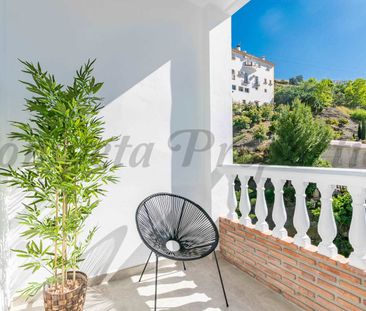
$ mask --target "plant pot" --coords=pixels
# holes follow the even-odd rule
[[[66,290],[62,293],[59,291],[55,292],[51,285],[46,284],[43,289],[44,307],[45,311],[82,311],[84,307],[85,300],[88,281],[87,275],[83,272],[77,271],[76,274],[76,279],[79,283],[76,288]],[[72,280],[73,276],[73,272],[69,271],[67,274],[67,279]]]

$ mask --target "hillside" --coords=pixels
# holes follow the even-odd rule
[[[272,140],[273,134],[271,125],[274,122],[270,120],[263,120],[252,125],[248,128],[238,130],[234,125],[234,148],[235,162],[240,163],[267,163],[268,149]],[[334,132],[334,139],[341,140],[354,140],[357,136],[358,122],[351,119],[345,108],[341,106],[337,107],[327,107],[316,117],[325,121],[327,124],[331,126]],[[258,135],[258,132],[264,132],[265,136]]]

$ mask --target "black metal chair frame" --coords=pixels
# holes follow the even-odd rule
[[[162,257],[182,262],[184,270],[186,270],[185,261],[189,261],[201,259],[213,253],[222,289],[227,307],[229,306],[220,268],[215,251],[219,241],[219,234],[216,225],[204,209],[192,201],[184,197],[178,195],[167,193],[156,193],[143,200],[139,205],[136,212],[136,221],[137,229],[142,240],[146,246],[150,249],[150,253],[145,264],[140,276],[139,281],[140,282],[142,278],[153,253],[156,255],[155,270],[155,286],[154,309],[155,311],[157,307],[157,295],[158,273],[158,265],[159,257]],[[184,202],[181,208],[177,231],[178,231],[180,226],[184,208],[185,208],[186,202],[192,207],[197,208],[200,215],[207,222],[206,224],[214,235],[214,239],[211,244],[195,246],[199,248],[210,247],[204,251],[204,252],[193,257],[178,257],[173,254],[171,255],[165,253],[160,249],[148,242],[146,237],[143,232],[143,226],[139,217],[141,208],[144,208],[151,227],[154,227],[152,220],[148,213],[147,205],[152,199],[166,197],[172,199],[178,199]]]

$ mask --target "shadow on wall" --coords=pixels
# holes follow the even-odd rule
[[[122,226],[112,231],[101,240],[88,249],[85,255],[85,259],[80,266],[81,270],[88,274],[89,277],[99,276],[106,272],[115,258],[127,234],[127,226]]]
[[[97,59],[95,74],[98,80],[106,82],[101,94],[105,99],[107,113],[106,117],[108,134],[131,135],[137,143],[149,141],[159,142],[158,155],[146,170],[127,168],[121,171],[121,185],[118,191],[109,192],[109,209],[99,221],[99,225],[107,228],[105,237],[89,250],[83,268],[93,276],[116,268],[114,262],[124,255],[122,268],[142,263],[148,251],[141,243],[134,245],[122,252],[120,247],[129,229],[134,225],[134,211],[138,202],[162,185],[168,190],[185,195],[207,208],[209,204],[204,199],[209,197],[210,177],[210,162],[209,153],[198,153],[187,168],[182,166],[188,137],[183,134],[175,143],[183,146],[180,152],[171,152],[168,147],[169,134],[180,130],[193,129],[209,129],[209,71],[208,30],[216,26],[222,19],[204,25],[203,9],[181,0],[146,0],[124,1],[106,0],[54,1],[36,0],[29,2],[15,0],[8,3],[7,46],[8,59],[7,86],[12,102],[7,111],[10,120],[19,120],[26,93],[17,81],[25,77],[20,72],[21,66],[15,57],[40,63],[62,81],[66,83],[74,72],[75,67],[86,61],[88,57]],[[167,82],[148,78],[169,63],[170,70]],[[130,230],[128,240],[137,241],[137,234]],[[123,223],[116,224],[115,215],[123,216]],[[10,207],[21,206],[15,198]],[[157,182],[157,176],[166,179],[171,180]],[[167,161],[155,159],[166,155]],[[20,278],[25,279],[24,274],[18,274]],[[123,204],[125,211],[118,209]],[[43,25],[52,25],[52,29]],[[20,230],[14,225],[14,231]],[[14,288],[19,288],[17,281]],[[40,36],[34,37],[35,32]]]

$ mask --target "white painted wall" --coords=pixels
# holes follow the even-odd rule
[[[114,144],[109,152],[111,159],[120,159],[126,167],[119,171],[120,183],[108,187],[108,194],[89,221],[100,227],[82,268],[91,276],[109,273],[140,264],[146,259],[147,251],[140,240],[135,227],[134,216],[138,203],[149,194],[161,191],[169,191],[187,196],[205,207],[215,218],[226,211],[227,186],[220,187],[225,181],[216,169],[216,164],[222,142],[231,145],[231,97],[230,88],[231,32],[230,13],[247,1],[221,1],[219,7],[215,1],[210,2],[171,0],[100,1],[96,0],[60,1],[35,0],[31,1],[8,0],[4,11],[6,16],[5,39],[6,51],[1,50],[1,59],[6,78],[1,81],[1,90],[6,89],[6,96],[1,97],[1,125],[4,130],[0,135],[4,141],[4,133],[9,131],[8,120],[24,120],[28,117],[22,110],[24,99],[28,95],[17,81],[25,78],[17,58],[40,63],[64,83],[69,82],[75,70],[89,58],[97,58],[95,73],[97,79],[106,83],[102,93],[105,105],[103,116],[106,122],[106,135],[130,136],[129,142],[134,148],[127,148],[123,157]],[[168,145],[169,136],[174,132],[188,129],[202,129],[211,131],[215,136],[214,147],[208,151],[196,153],[188,167],[182,167],[189,135],[181,135],[172,142],[174,146],[181,145],[181,150],[173,151]],[[6,203],[10,225],[9,243],[11,247],[18,247],[24,244],[19,237],[20,228],[15,219],[23,197],[9,188]],[[12,256],[8,273],[12,294],[34,277],[17,268],[20,261]],[[154,143],[152,155],[148,167],[135,166],[129,160],[134,152],[142,151],[144,147],[135,148],[143,143]],[[230,150],[226,155],[226,162],[230,163],[232,158]],[[207,144],[203,135],[200,139],[201,146]],[[211,196],[213,187],[217,196]]]
[[[345,141],[333,140],[330,144],[326,150],[322,155],[322,159],[329,161],[333,167],[346,168],[351,168],[366,169],[366,145],[360,142],[352,141]]]
[[[250,56],[248,53],[245,57],[240,51],[233,49],[231,67],[234,72],[232,75],[231,85],[236,87],[234,91],[232,88],[232,98],[233,102],[238,103],[259,103],[257,104],[273,103],[274,99],[274,66],[268,64]],[[243,64],[247,62],[255,64],[254,65],[247,67]],[[245,83],[244,74],[245,72],[248,76],[248,83]],[[255,85],[256,77],[258,77],[259,86]]]

